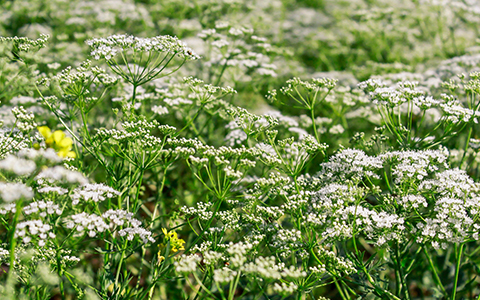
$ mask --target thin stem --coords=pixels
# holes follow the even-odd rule
[[[234,298],[235,293],[236,289],[237,286],[240,278],[241,273],[239,270],[238,273],[233,283],[232,281],[229,290],[228,300],[233,300]]]
[[[162,195],[165,184],[166,178],[167,168],[168,170],[169,165],[166,165],[164,168],[163,173],[161,185],[159,189],[158,190],[158,194],[161,195]],[[158,211],[158,205],[162,202],[160,201],[156,201],[150,225],[150,230],[153,226],[156,218],[157,209]]]
[[[320,138],[319,140],[318,132],[316,126],[315,119],[314,108],[312,105],[311,112],[311,116],[315,137],[318,143],[320,143]]]
[[[10,239],[10,257],[9,272],[7,281],[9,281],[13,279],[13,275],[15,264],[15,254],[16,242],[15,233],[18,220],[22,211],[22,206],[23,202],[21,198],[16,204],[16,211],[14,217],[13,223],[11,228]]]
[[[220,83],[224,73],[227,67],[228,62],[231,58],[233,56],[229,56],[226,60],[222,67],[221,71],[216,81],[215,86],[218,86]]]
[[[397,274],[399,277],[400,286],[399,291],[399,297],[401,294],[403,289],[404,291],[404,295],[407,300],[411,298],[410,295],[409,291],[408,286],[406,283],[405,276],[403,275],[402,268],[400,250],[397,242],[396,241],[395,246],[395,251],[396,269]]]
[[[333,277],[334,282],[340,295],[343,300],[348,300],[348,299],[344,293],[344,292],[340,285],[335,277]]]
[[[115,287],[119,286],[118,285],[119,277],[120,277],[121,267],[122,266],[125,255],[125,250],[127,243],[127,241],[126,240],[121,253],[121,256],[117,271],[115,279]]]
[[[133,84],[133,93],[131,101],[132,109],[133,111],[134,107],[133,109],[135,102],[136,94],[137,84]]]
[[[192,124],[194,120],[198,117],[199,114],[203,109],[206,104],[207,103],[202,103],[200,107],[193,117],[192,117],[187,123],[181,130],[177,132],[177,136]]]
[[[62,270],[60,258],[60,254],[58,252],[57,254],[57,265],[58,271],[57,273],[59,277],[59,283],[60,293],[62,300],[64,300],[66,299],[65,296],[64,286]]]
[[[461,260],[464,248],[464,243],[461,243],[460,245],[460,249],[458,249],[458,253],[457,257],[455,273],[454,283],[452,295],[451,299],[454,300],[456,299],[456,295],[458,282],[459,272],[460,270]]]
[[[143,262],[146,250],[145,247],[142,247],[142,254],[140,260],[140,268],[135,288],[136,291],[139,291],[140,283],[143,271]],[[138,294],[137,292],[135,299],[138,299]]]
[[[467,139],[465,145],[464,151],[460,165],[461,170],[462,169],[464,164],[466,160],[466,156],[469,144],[469,143],[471,136],[473,128],[471,125],[469,128]]]
[[[436,268],[432,260],[430,255],[428,253],[426,247],[424,247],[423,250],[427,258],[427,260],[432,271],[433,272],[434,280],[436,283],[440,288],[444,294],[445,295],[447,294],[445,288],[442,283],[436,270]]]

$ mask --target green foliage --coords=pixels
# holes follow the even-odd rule
[[[0,65],[0,299],[8,299],[356,299],[415,299],[426,298],[471,299],[480,297],[478,266],[480,218],[479,151],[480,81],[475,2],[459,2],[443,6],[435,1],[262,1],[258,0],[134,1],[31,1],[8,1],[1,10]]]

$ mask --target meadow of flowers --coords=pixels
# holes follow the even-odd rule
[[[480,1],[474,0],[253,0],[3,0],[0,15],[0,299],[133,299],[137,300],[172,299],[263,300],[286,299],[480,299]]]

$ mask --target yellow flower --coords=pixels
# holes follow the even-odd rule
[[[56,130],[53,134],[49,127],[45,126],[42,126],[37,128],[40,133],[44,138],[46,144],[48,148],[52,148],[56,151],[59,156],[64,158],[67,157],[75,158],[76,156],[75,152],[71,151],[73,145],[73,141],[70,137],[66,137],[65,133],[60,130]]]
[[[166,228],[162,228],[162,232],[165,236],[166,241],[170,241],[170,244],[172,252],[177,252],[181,250],[185,250],[184,246],[185,242],[183,239],[179,239],[177,233],[174,231],[170,231],[168,232]]]
[[[161,252],[160,250],[157,254],[158,258],[157,264],[159,265],[162,264],[165,259],[165,258],[162,254],[161,256]]]
[[[47,147],[49,147],[53,145],[53,136],[51,130],[46,126],[40,126],[42,127],[37,127],[37,128],[40,133],[44,138],[47,145]]]

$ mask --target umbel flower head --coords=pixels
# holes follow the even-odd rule
[[[40,133],[44,138],[46,144],[48,148],[52,148],[56,151],[59,156],[64,158],[66,157],[75,158],[76,156],[75,152],[71,151],[73,145],[73,141],[70,137],[66,137],[65,133],[61,130],[57,130],[52,133],[51,129],[46,126],[37,127]]]
[[[148,82],[158,77],[163,70],[167,67],[175,57],[183,59],[181,65],[186,61],[199,59],[199,56],[176,37],[168,36],[159,36],[151,38],[142,38],[129,35],[113,35],[106,38],[97,38],[91,39],[86,42],[92,49],[91,54],[96,60],[105,59],[112,71],[119,75],[134,86],[138,86]]]

